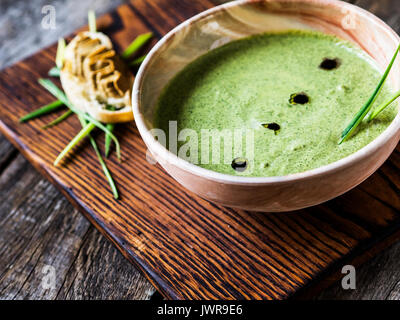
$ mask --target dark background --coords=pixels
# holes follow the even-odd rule
[[[72,206],[50,183],[39,175],[33,168],[4,137],[0,135],[0,299],[142,299],[159,298],[151,284],[80,214]],[[87,23],[87,10],[94,9],[98,15],[109,11],[125,1],[122,0],[0,0],[0,69],[12,64],[55,42],[60,37],[67,35]],[[397,243],[357,269],[357,290],[345,291],[337,284],[321,293],[316,299],[393,299],[400,300],[400,243]],[[396,0],[360,0],[349,1],[367,9],[382,18],[398,32],[400,31],[400,2]],[[56,10],[56,30],[44,30],[41,25],[43,5],[53,5]],[[42,287],[44,265],[54,266],[56,274],[56,289],[46,289]]]

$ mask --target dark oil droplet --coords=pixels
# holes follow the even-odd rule
[[[304,104],[309,103],[310,99],[306,93],[302,92],[298,93],[296,93],[291,95],[289,100],[290,104],[294,105],[297,104]]]
[[[263,127],[271,130],[276,131],[280,130],[280,125],[276,123],[266,123],[262,124]]]
[[[231,165],[234,170],[239,172],[243,172],[247,169],[248,163],[247,159],[238,157],[233,160]]]
[[[321,63],[319,67],[321,69],[330,71],[331,70],[337,69],[340,65],[341,63],[340,59],[336,58],[335,59],[325,58]]]

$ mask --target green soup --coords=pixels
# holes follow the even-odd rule
[[[199,135],[198,152],[193,162],[204,168],[231,175],[278,176],[301,172],[323,166],[343,158],[359,150],[380,135],[396,116],[396,109],[392,106],[380,114],[377,119],[368,124],[363,123],[355,134],[347,141],[338,146],[340,134],[361,107],[368,99],[378,84],[381,74],[371,58],[358,48],[335,37],[316,32],[291,31],[282,33],[262,34],[231,42],[200,57],[186,67],[170,81],[159,98],[154,126],[168,132],[170,121],[176,121],[178,133],[184,129],[191,129]],[[238,157],[245,158],[243,151],[232,148],[232,160],[222,159],[217,164],[200,158],[211,142],[209,135],[205,137],[201,134],[204,129],[223,130],[242,130],[254,136],[254,155],[243,172],[236,170],[231,161]],[[391,89],[385,86],[375,105],[390,97]],[[232,147],[221,142],[221,153]],[[179,142],[178,149],[185,144],[187,140]],[[250,144],[245,140],[244,145]]]

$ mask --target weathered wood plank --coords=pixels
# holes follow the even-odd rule
[[[37,0],[33,1],[17,0],[10,1],[0,1],[0,26],[2,26],[0,30],[0,69],[1,69],[29,56],[38,51],[38,49],[52,45],[58,38],[63,37],[72,33],[78,28],[87,23],[87,13],[90,8],[94,10],[100,15],[110,11],[126,1],[122,0],[105,0],[101,1],[89,0],[71,0],[67,1],[55,0]],[[56,22],[55,29],[45,29],[42,24],[43,18],[48,11],[42,14],[42,9],[48,5],[53,6],[56,14]]]
[[[0,191],[1,197],[0,216],[2,220],[0,227],[0,299],[53,299],[57,298],[68,299],[147,299],[155,290],[117,250],[114,246],[89,224],[50,183],[45,180],[20,156],[16,158],[18,152],[4,137],[0,135],[0,170],[1,180]],[[78,1],[41,1],[29,2],[17,0],[12,2],[0,1],[0,44],[0,69],[15,62],[56,41],[58,37],[67,35],[86,23],[87,9],[94,8],[100,14],[110,10],[123,1],[96,1],[92,0]],[[42,17],[41,8],[49,3],[56,8],[57,21],[56,30],[44,30],[40,24]],[[56,276],[56,289],[44,290],[41,284],[44,276],[42,272],[45,265],[49,265],[55,268]],[[87,281],[77,281],[82,278]]]
[[[356,269],[357,273],[357,290],[343,290],[340,283],[337,283],[330,288],[321,293],[318,297],[320,299],[350,300],[379,300],[392,299],[399,300],[400,278],[399,258],[400,254],[400,243],[397,243],[387,250],[379,254],[367,263]]]
[[[373,200],[370,195],[375,193],[376,184],[383,185],[389,183],[379,174],[352,193],[339,201],[334,201],[313,210],[304,213],[305,219],[291,216],[283,218],[275,214],[265,218],[255,214],[237,212],[227,209],[216,215],[215,220],[227,214],[230,233],[238,235],[239,226],[245,222],[245,227],[251,229],[251,240],[268,241],[272,241],[278,250],[284,250],[280,243],[281,231],[289,234],[282,240],[294,246],[288,253],[287,261],[296,262],[296,250],[309,250],[308,257],[322,254],[322,261],[329,259],[329,255],[324,255],[324,250],[336,255],[346,251],[349,245],[368,236],[370,232],[378,231],[384,225],[386,220],[391,220],[399,207],[397,192],[390,186],[383,187],[381,192]],[[124,260],[118,261],[118,255],[108,247],[103,247],[97,232],[88,227],[87,231],[77,237],[78,249],[63,248],[65,236],[62,232],[60,238],[44,233],[44,239],[54,241],[60,247],[50,248],[46,245],[39,245],[31,256],[22,258],[16,269],[21,276],[22,281],[17,286],[10,285],[13,281],[10,275],[4,280],[10,291],[4,291],[6,296],[23,297],[33,297],[32,290],[40,284],[38,269],[28,263],[26,269],[22,265],[24,261],[36,261],[38,266],[44,259],[38,252],[52,252],[54,261],[65,261],[61,256],[69,250],[73,250],[74,261],[66,271],[62,269],[63,284],[57,291],[57,295],[47,296],[53,298],[117,298],[148,297],[152,290],[150,285],[129,269],[122,271],[112,269],[114,265],[119,266]],[[137,29],[144,30],[149,27],[161,34],[187,16],[180,16],[175,20],[165,16],[164,12],[169,12],[164,2],[147,2],[134,1],[134,11],[119,10],[122,23],[132,18],[145,18]],[[391,284],[383,288],[374,296],[392,298],[398,297],[398,277],[394,271],[393,279],[382,274],[382,279],[389,279]],[[69,219],[62,219],[62,223],[50,222],[61,228],[77,230],[77,214]],[[366,276],[360,276],[358,288],[365,288],[358,297],[368,296],[373,289],[367,285],[371,280]],[[174,8],[180,8],[189,15],[196,13],[198,3],[189,6],[179,1]],[[121,46],[128,41],[121,30],[110,27]],[[355,198],[367,203],[356,212],[350,212],[350,204]],[[379,219],[362,214],[368,208],[373,208],[383,213]],[[193,214],[192,210],[201,210],[202,206],[212,211],[215,207],[210,207],[201,201],[189,209],[188,213]],[[335,228],[339,228],[345,242],[340,243],[335,240]],[[128,284],[117,284],[119,271],[124,275],[124,280],[128,279]],[[269,225],[277,227],[277,231],[271,228],[266,235],[261,226]],[[326,245],[323,251],[318,247],[321,236]],[[214,239],[222,244],[226,243],[226,236]],[[296,234],[296,228],[304,229],[306,233]],[[336,290],[336,297],[340,297],[344,290]],[[314,268],[305,266],[305,274]],[[391,171],[390,167],[385,167],[383,173]],[[20,204],[31,201],[33,195]],[[344,215],[336,215],[338,211],[345,211]],[[112,281],[116,287],[106,287]],[[315,226],[323,228],[319,234]],[[393,260],[384,265],[395,265]],[[247,268],[254,268],[256,265],[250,264]],[[159,15],[154,15],[154,10],[158,10]],[[4,176],[11,175],[8,169]],[[104,261],[110,261],[110,264],[104,265]],[[306,232],[315,233],[314,237]],[[157,24],[151,27],[151,21]],[[47,298],[43,293],[40,298]],[[319,210],[323,210],[323,218]],[[170,182],[165,182],[168,188]],[[361,219],[363,225],[358,225]],[[379,272],[376,267],[373,272]],[[299,263],[305,262],[300,258]],[[366,4],[373,3],[367,0]],[[106,283],[102,282],[105,277]]]
[[[379,17],[389,24],[397,32],[400,28],[400,9],[396,0],[381,0],[377,1],[373,0],[355,0],[351,1],[347,1],[357,5],[371,12]]]
[[[46,181],[39,176],[21,155],[15,160],[0,177],[1,199],[0,211],[1,215],[0,229],[1,228],[0,254],[2,258],[0,264],[1,275],[0,280],[1,287],[0,294],[2,298],[10,299],[27,297],[36,298],[50,298],[53,294],[41,289],[41,271],[44,265],[50,265],[54,267],[58,277],[62,277],[74,259],[83,237],[90,225],[63,199],[59,197],[59,193]],[[12,188],[13,184],[17,184],[16,188]],[[57,280],[58,285],[62,284]]]
[[[149,299],[153,294],[155,290],[151,284],[124,258],[118,250],[95,229],[92,226],[90,230],[86,235],[84,243],[76,257],[76,259],[66,276],[62,289],[57,293],[57,299]]]
[[[145,299],[150,297],[154,289],[116,249],[102,236],[90,224],[49,182],[44,179],[20,156],[5,170],[0,179],[0,299]],[[54,288],[43,287],[42,284],[48,271],[47,267],[54,268],[55,279]]]
[[[400,281],[398,281],[396,285],[391,290],[388,296],[387,295],[387,300],[400,300]]]
[[[4,136],[0,135],[0,173],[1,173],[17,155],[17,151],[11,144]]]

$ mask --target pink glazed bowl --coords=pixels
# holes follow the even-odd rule
[[[194,193],[210,201],[226,206],[255,211],[272,212],[290,211],[316,205],[341,195],[361,183],[377,170],[391,154],[400,139],[400,116],[398,115],[389,127],[375,140],[357,152],[334,163],[312,170],[301,173],[277,177],[252,177],[232,176],[211,171],[192,164],[172,154],[154,138],[151,132],[156,103],[161,91],[173,76],[193,60],[211,50],[230,41],[258,33],[294,29],[312,29],[335,35],[356,44],[369,54],[383,71],[388,64],[400,40],[397,34],[387,25],[373,14],[353,5],[335,0],[243,0],[228,3],[206,11],[182,23],[162,38],[152,50],[142,65],[136,78],[133,91],[133,110],[136,124],[143,139],[154,159],[160,163],[167,172],[181,184]],[[397,60],[388,80],[395,91],[400,89],[400,66]]]

